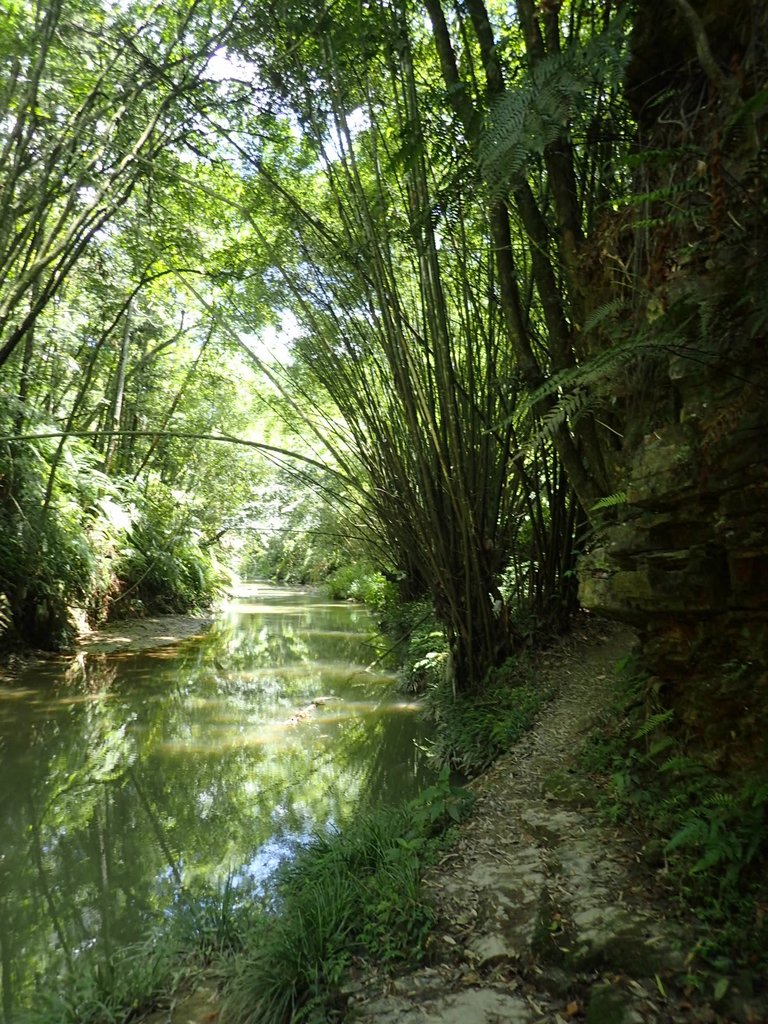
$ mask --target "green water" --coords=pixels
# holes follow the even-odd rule
[[[232,877],[236,886],[258,885],[314,828],[332,827],[362,808],[406,800],[426,782],[429,769],[417,744],[423,731],[415,706],[397,693],[391,673],[365,670],[375,657],[372,619],[361,606],[333,603],[306,592],[259,586],[231,604],[206,637],[137,655],[88,655],[35,668],[0,691],[0,959],[5,1020],[32,997],[36,976],[84,957],[104,958],[117,947],[145,937],[174,906],[182,889]]]

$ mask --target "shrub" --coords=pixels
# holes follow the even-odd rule
[[[443,678],[428,690],[425,700],[427,711],[437,725],[436,736],[432,743],[431,752],[440,762],[471,776],[485,771],[500,754],[511,747],[533,724],[539,710],[547,695],[542,689],[531,681],[527,662],[519,656],[507,660],[503,666],[490,672],[480,693],[454,694],[449,681]]]
[[[115,570],[121,584],[121,594],[116,604],[128,608],[142,607],[148,611],[183,613],[208,607],[215,599],[225,581],[210,551],[202,547],[199,536],[183,503],[166,488],[157,484],[139,500],[127,538],[127,543],[118,554]]]
[[[108,526],[101,532],[93,528],[100,514],[99,499],[116,493],[115,487],[97,468],[95,454],[75,439],[70,440],[48,491],[56,449],[53,440],[45,439],[16,449],[8,449],[0,458],[0,478],[5,486],[0,496],[0,591],[4,595],[5,639],[56,650],[67,642],[73,632],[68,612],[71,605],[89,606],[93,594],[107,584],[105,567],[115,532]]]
[[[343,566],[330,574],[324,584],[329,596],[335,600],[351,599],[363,602],[378,611],[382,611],[393,601],[395,587],[383,574],[370,563],[363,561],[357,561]]]

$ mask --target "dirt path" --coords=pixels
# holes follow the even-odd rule
[[[729,1007],[709,1005],[711,991],[695,998],[687,988],[688,961],[697,939],[695,922],[683,925],[667,912],[663,892],[642,862],[640,837],[626,835],[600,821],[571,766],[588,728],[610,707],[610,679],[615,662],[630,649],[631,633],[614,627],[603,632],[571,636],[542,659],[541,671],[559,684],[560,694],[545,711],[535,729],[473,786],[478,797],[471,819],[463,826],[461,839],[426,880],[434,895],[439,916],[433,949],[435,966],[387,980],[370,974],[353,980],[346,990],[351,1003],[348,1020],[363,1024],[460,1024],[635,1024],[736,1021],[767,1022],[768,1010],[732,995]]]

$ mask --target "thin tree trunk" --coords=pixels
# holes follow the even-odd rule
[[[132,319],[133,306],[130,302],[125,312],[124,322],[113,394],[108,420],[110,432],[107,436],[104,461],[104,470],[108,475],[114,468],[119,447],[118,443],[122,412]]]

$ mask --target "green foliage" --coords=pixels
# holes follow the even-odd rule
[[[235,1024],[286,1024],[290,1021],[323,1022],[334,1019],[339,1006],[338,986],[354,957],[369,957],[379,965],[414,961],[423,954],[434,915],[420,888],[421,871],[437,850],[440,835],[463,815],[468,799],[462,791],[452,788],[446,775],[405,808],[382,811],[345,825],[341,832],[319,835],[280,872],[273,901],[263,908],[244,937],[244,949],[226,968],[224,1015]]]
[[[0,493],[0,592],[3,596],[3,643],[18,642],[56,650],[73,636],[72,608],[82,608],[93,622],[111,615],[145,610],[181,612],[210,605],[223,581],[209,549],[203,548],[193,515],[182,494],[157,485],[141,492],[131,482],[110,480],[101,470],[99,457],[87,443],[70,437],[59,454],[55,438],[9,447],[0,452],[0,475],[5,489]]]
[[[382,614],[381,627],[392,643],[391,651],[395,662],[399,667],[404,689],[411,693],[421,693],[440,682],[445,676],[449,661],[449,650],[445,631],[437,620],[432,603],[426,600],[398,602],[393,596],[380,610]]]
[[[127,537],[127,544],[117,559],[116,572],[121,582],[125,610],[182,613],[208,607],[220,592],[224,579],[213,559],[211,550],[202,547],[200,534],[196,529],[189,509],[168,489],[157,484],[137,501],[136,513]]]
[[[695,761],[686,764],[678,757],[670,759],[661,766],[661,771],[674,775],[675,785],[697,796],[697,801],[682,813],[678,827],[667,843],[667,852],[683,849],[694,859],[690,869],[692,875],[710,875],[710,881],[716,881],[721,891],[735,891],[741,879],[758,857],[765,857],[768,847],[768,782],[750,775],[723,788],[703,773]]]
[[[762,776],[751,772],[721,773],[711,759],[689,751],[676,733],[674,714],[670,709],[650,710],[643,699],[645,679],[627,674],[619,682],[616,723],[590,738],[581,754],[582,766],[603,784],[600,808],[612,821],[631,821],[661,841],[665,863],[686,908],[693,908],[709,926],[699,952],[714,960],[725,952],[749,959],[765,956],[766,925],[754,920],[754,906],[764,882],[764,868],[768,855],[768,784]]]
[[[324,495],[322,481],[314,475],[280,472],[269,476],[257,490],[256,499],[247,504],[241,515],[248,527],[238,569],[243,578],[272,580],[278,582],[309,584],[323,584],[338,571],[342,573],[337,586],[330,584],[336,590],[335,597],[357,596],[345,592],[345,571],[351,573],[349,584],[357,571],[352,567],[361,562],[360,574],[373,573],[360,543],[359,532],[348,526],[338,498],[332,503]],[[303,442],[292,440],[291,444],[300,447]]]
[[[520,84],[510,89],[492,109],[481,149],[481,166],[493,192],[502,193],[525,172],[529,161],[541,155],[551,143],[562,137],[570,123],[581,115],[593,116],[595,95],[606,94],[620,82],[626,62],[626,40],[628,13],[626,9],[614,18],[607,30],[581,45],[571,45],[559,53],[550,54],[528,69]]]
[[[592,507],[592,511],[613,508],[625,505],[627,502],[627,495],[626,491],[620,491],[607,496],[595,502]]]
[[[522,655],[508,660],[501,667],[490,672],[479,693],[455,694],[447,680],[442,680],[427,692],[425,702],[427,712],[436,722],[437,732],[430,751],[440,762],[471,776],[485,771],[500,754],[509,749],[532,726],[547,695],[532,680],[529,665]]]
[[[53,468],[55,449],[53,441],[44,441],[0,452],[0,475],[5,489],[0,498],[0,591],[4,596],[6,638],[48,648],[62,646],[72,634],[69,607],[97,605],[112,585],[105,564],[116,536],[110,524],[99,520],[102,515],[101,502],[117,497],[116,489],[97,468],[95,455],[84,444],[74,443],[60,463],[55,483],[46,504],[46,493]]]
[[[378,569],[368,562],[354,562],[333,571],[324,583],[330,597],[335,600],[350,599],[360,601],[381,612],[390,607],[395,599],[395,586]]]

